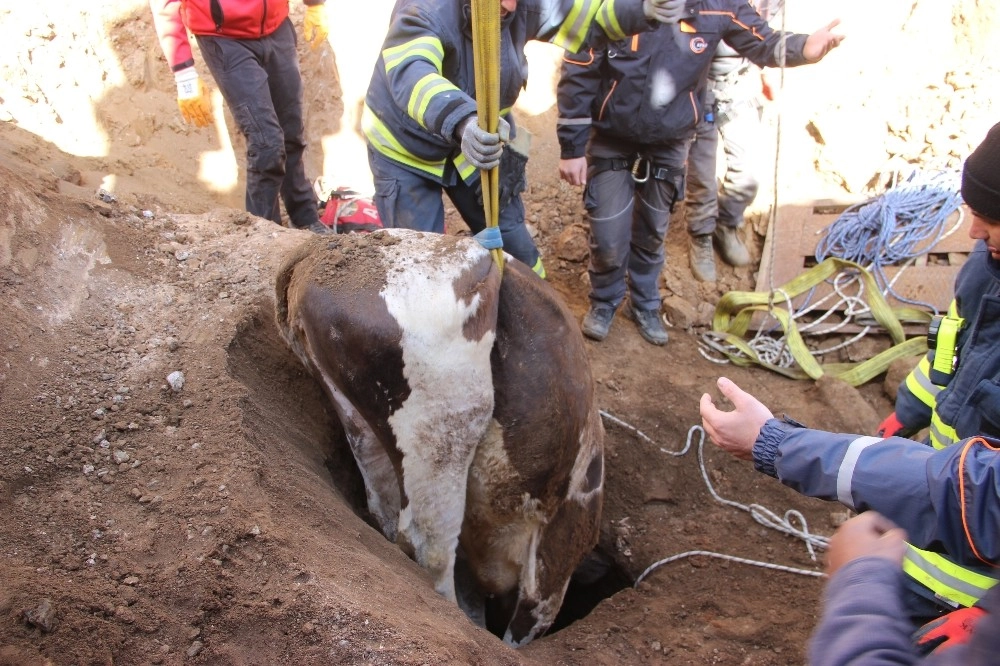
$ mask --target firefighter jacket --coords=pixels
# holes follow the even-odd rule
[[[769,419],[761,429],[753,448],[754,467],[808,496],[838,501],[854,511],[876,510],[907,531],[910,545],[904,560],[903,570],[948,606],[971,606],[996,583],[1000,570],[1000,470],[1000,439],[973,437],[940,451],[900,437],[884,438],[838,434],[808,429],[787,420]]]
[[[787,46],[785,66],[797,66],[807,63],[802,53],[808,35],[773,31],[751,4],[743,0],[706,0],[698,4],[695,16],[675,24],[661,24],[653,31],[565,56],[557,89],[558,116],[557,129],[562,159],[583,157],[591,128],[605,136],[651,145],[690,138],[702,116],[707,75],[720,42],[724,42],[759,66],[779,66],[783,44]]]
[[[901,576],[896,563],[881,557],[864,557],[848,562],[829,579],[824,595],[823,614],[810,641],[808,660],[810,666],[883,666],[887,665],[954,666],[992,666],[1000,653],[1000,587],[992,589],[978,605],[987,613],[975,626],[970,641],[936,650],[928,656],[922,656],[914,645],[912,635],[913,627],[907,620],[901,597]]]
[[[239,39],[258,39],[273,33],[289,15],[289,0],[149,0],[159,41],[171,70],[175,72],[195,64],[187,33]],[[325,0],[302,0],[305,5],[325,4]]]
[[[476,113],[474,59],[471,35],[469,3],[461,0],[398,0],[390,18],[390,25],[367,92],[361,125],[370,148],[426,177],[444,184],[449,163],[453,164],[466,182],[475,182],[479,172],[464,159],[454,133],[459,122]],[[526,82],[528,71],[523,49],[528,40],[547,41],[574,51],[595,40],[622,38],[628,34],[653,27],[643,13],[642,0],[519,0],[515,11],[503,18],[500,39],[500,110],[511,125],[512,138],[516,131],[509,113]]]
[[[954,371],[950,376],[932,371],[937,351],[931,349],[900,386],[895,405],[897,417],[909,433],[929,426],[928,442],[936,448],[947,446],[963,438],[979,435],[1000,437],[1000,263],[992,259],[983,241],[978,241],[966,263],[962,266],[955,284],[955,297],[950,313],[964,320],[957,337]]]

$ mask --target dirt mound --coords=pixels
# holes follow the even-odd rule
[[[120,0],[75,13],[40,5],[2,11],[10,47],[1,56],[0,207],[0,490],[7,516],[0,530],[0,664],[360,664],[800,664],[818,612],[821,567],[802,542],[755,521],[749,505],[801,512],[814,532],[829,534],[846,513],[839,506],[806,499],[699,441],[697,400],[723,372],[770,405],[818,428],[870,432],[891,406],[877,382],[854,389],[835,381],[803,384],[757,369],[716,365],[700,355],[698,342],[716,300],[727,290],[753,290],[757,268],[723,269],[717,285],[696,284],[689,275],[681,210],[671,227],[663,291],[683,315],[663,349],[644,343],[631,323],[619,317],[606,342],[586,344],[605,417],[607,493],[599,545],[572,583],[556,630],[521,650],[511,650],[434,593],[429,577],[366,522],[360,478],[321,390],[285,346],[274,322],[274,283],[283,260],[311,236],[242,213],[241,146],[218,98],[213,129],[193,130],[178,120],[172,80],[155,43],[147,6],[139,0]],[[956,155],[980,138],[996,71],[983,65],[979,82],[954,66],[957,53],[981,54],[989,29],[951,16],[993,16],[984,3],[968,0],[956,7],[887,8],[877,21],[870,3],[847,3],[841,9],[856,20],[839,70],[790,74],[788,94],[813,105],[785,105],[781,187],[807,181],[835,186],[782,190],[782,201],[806,201],[870,181],[897,157],[909,164]],[[340,18],[329,48],[304,53],[312,175],[335,175],[337,186],[367,172],[355,117],[368,72],[339,71],[335,62],[376,48],[389,4],[332,3]],[[553,110],[543,104],[521,118],[535,136],[525,203],[554,287],[577,317],[586,310],[586,247],[579,190],[558,183]],[[877,31],[910,57],[874,66],[870,48],[848,49]],[[926,48],[930,27],[950,26],[957,38],[942,55]],[[758,257],[772,198],[762,192],[752,234]],[[533,59],[532,92],[550,92],[544,60]],[[723,554],[804,571],[777,570],[692,551]],[[652,564],[679,555],[649,572],[638,587],[631,586]]]

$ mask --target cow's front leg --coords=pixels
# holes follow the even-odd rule
[[[437,430],[448,420],[448,429],[433,434],[422,428],[408,427],[405,432],[416,435],[412,440],[405,438],[396,442],[402,452],[402,505],[399,516],[398,540],[401,546],[410,550],[415,560],[430,571],[435,581],[435,589],[452,602],[457,603],[454,574],[457,547],[465,513],[468,472],[483,426],[478,425],[488,419],[488,411],[485,415],[465,412],[461,414],[441,415],[435,424],[426,424]],[[492,398],[487,403],[492,410]],[[480,411],[486,411],[485,404]]]

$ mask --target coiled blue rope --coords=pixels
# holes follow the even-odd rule
[[[902,302],[936,311],[933,305],[906,298],[894,292],[884,270],[888,266],[901,264],[911,259],[931,251],[946,232],[945,224],[950,215],[961,206],[959,170],[914,172],[905,181],[873,199],[850,207],[825,229],[815,251],[817,263],[831,256],[847,259],[869,268],[884,295],[891,296]]]

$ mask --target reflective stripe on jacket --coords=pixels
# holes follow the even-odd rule
[[[839,501],[855,511],[876,510],[907,531],[912,546],[929,551],[929,557],[914,549],[908,552],[907,571],[946,602],[964,605],[980,597],[1000,576],[1000,440],[976,437],[939,451],[903,438],[862,437],[811,430],[771,418],[762,429],[752,449],[756,468],[808,496]]]
[[[442,183],[449,161],[458,159],[456,166],[466,183],[478,177],[477,171],[465,163],[453,134],[459,122],[476,112],[474,62],[471,37],[469,4],[460,0],[399,0],[393,11],[389,28],[366,95],[361,127],[370,146],[383,155]],[[500,51],[500,107],[508,113],[527,81],[527,64],[523,49],[528,40],[547,41],[574,51],[593,41],[617,39],[652,27],[643,12],[641,0],[519,0],[516,10],[502,20]],[[508,114],[512,138],[517,130]]]

